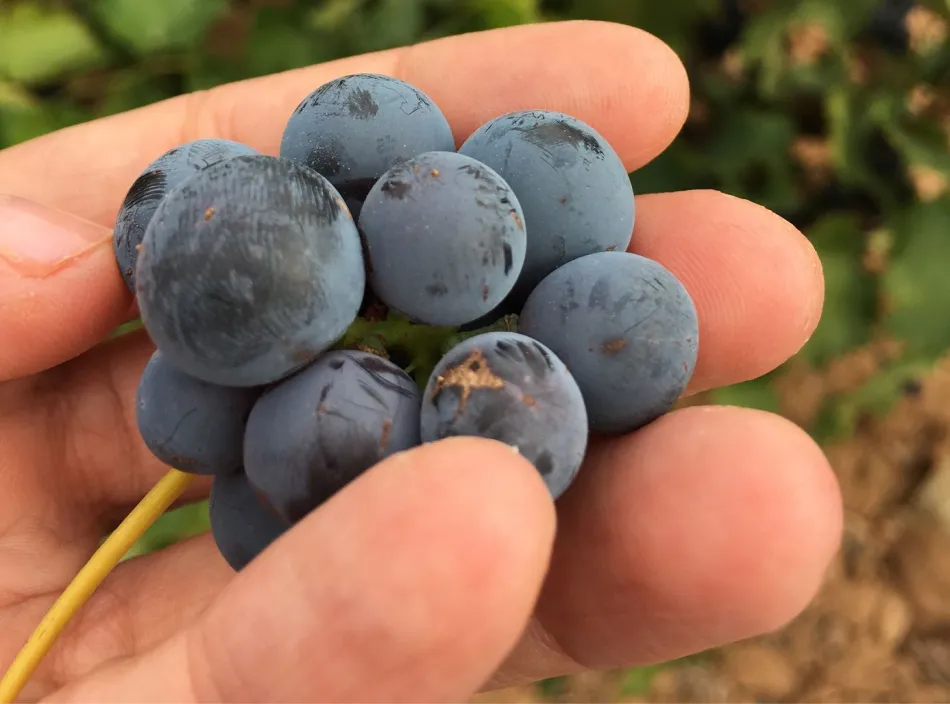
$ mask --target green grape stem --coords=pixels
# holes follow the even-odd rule
[[[355,319],[333,349],[358,349],[379,355],[388,359],[395,353],[408,362],[404,367],[405,371],[412,375],[418,385],[424,388],[432,371],[443,355],[456,345],[474,336],[488,332],[517,330],[517,315],[507,315],[490,325],[470,331],[460,331],[456,326],[434,326],[412,322],[408,318],[389,312],[384,320],[370,320],[362,317]],[[117,328],[106,338],[110,340],[144,329],[141,319],[136,319]]]
[[[336,347],[343,349],[361,349],[388,357],[393,353],[398,353],[410,362],[403,368],[412,375],[419,386],[424,387],[433,369],[448,350],[465,340],[480,334],[496,331],[511,331],[516,328],[517,316],[509,315],[488,326],[474,330],[462,332],[455,326],[437,326],[415,323],[404,317],[390,312],[384,320],[367,320],[359,317],[353,322]]]

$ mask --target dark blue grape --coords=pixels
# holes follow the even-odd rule
[[[488,167],[468,157],[452,152],[429,152],[395,166],[378,181],[366,199],[359,222],[366,247],[372,289],[386,305],[415,320],[434,325],[461,325],[487,314],[505,299],[518,277],[525,259],[526,237],[520,204],[504,180]]]
[[[554,498],[559,497],[574,480],[584,458],[588,435],[587,417],[581,393],[570,373],[556,355],[538,341],[514,332],[494,332],[474,336],[452,348],[441,360],[432,373],[424,393],[421,416],[422,441],[429,442],[453,436],[477,436],[496,440],[514,447],[537,468]]]
[[[454,137],[446,118],[428,96],[418,89],[396,78],[373,74],[355,74],[336,79],[318,88],[300,103],[285,128],[280,149],[281,156],[310,167],[322,174],[338,189],[357,218],[364,198],[383,173],[398,163],[427,151],[454,151]]]
[[[297,521],[388,455],[419,445],[419,426],[420,390],[403,370],[383,358],[361,351],[344,350],[328,353],[306,368],[267,391],[253,408],[247,427],[244,456],[247,475],[252,484],[280,514],[290,521]]]
[[[209,516],[212,535],[220,553],[235,571],[240,571],[279,537],[290,528],[290,524],[286,522],[263,503],[255,493],[243,471],[231,474],[216,476],[213,481],[209,501]]]
[[[698,320],[693,301],[679,280],[659,263],[627,252],[607,252],[589,255],[570,262],[546,277],[530,296],[519,317],[518,330],[546,344],[565,362],[583,392],[592,431],[608,434],[626,433],[644,425],[670,410],[688,384],[694,370],[698,348]]]
[[[119,210],[114,227],[114,247],[117,263],[122,276],[130,290],[135,291],[135,273],[138,256],[138,247],[141,243],[148,225],[161,201],[165,195],[200,170],[224,159],[236,156],[256,154],[255,150],[245,145],[232,141],[213,139],[201,139],[173,148],[151,163],[136,179],[129,190]]]
[[[239,470],[243,464],[243,438],[246,421],[259,392],[254,389],[217,386],[187,375],[168,363],[161,351],[156,351],[144,369],[137,392],[137,426],[145,445],[162,463],[187,472],[204,475],[230,473]]]
[[[605,139],[589,125],[562,113],[547,111],[522,111],[501,116],[482,126],[465,141],[458,152],[487,164],[507,182],[518,198],[524,212],[528,243],[524,267],[513,295],[521,303],[540,280],[559,266],[578,257],[598,251],[625,251],[631,239],[635,212],[632,187],[623,163]]]
[[[160,205],[144,237],[138,268],[137,297],[145,328],[169,361],[187,373],[210,382],[231,386],[256,386],[271,383],[306,365],[340,338],[357,315],[366,283],[359,233],[339,194],[322,176],[309,169],[275,157],[258,155],[232,158],[205,168],[167,196]]]

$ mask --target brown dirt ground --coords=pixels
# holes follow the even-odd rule
[[[536,688],[515,688],[478,696],[479,702],[950,702],[950,362],[942,362],[929,377],[906,387],[904,397],[883,417],[862,419],[854,436],[827,444],[825,449],[840,480],[846,509],[846,523],[842,547],[815,602],[797,619],[777,633],[725,647],[696,662],[660,669],[645,695],[624,696],[621,672],[595,673],[568,679],[555,695]],[[804,425],[814,417],[826,392],[846,390],[872,375],[880,360],[895,356],[894,348],[884,342],[858,351],[821,375],[796,367],[776,384],[784,415]]]

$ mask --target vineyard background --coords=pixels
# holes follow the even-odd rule
[[[950,0],[408,0],[74,0],[0,0],[0,148],[58,128],[220,83],[464,31],[563,18],[606,19],[643,27],[669,42],[688,66],[693,88],[692,110],[683,134],[664,155],[632,176],[636,193],[712,187],[764,204],[806,231],[821,255],[827,279],[826,311],[816,334],[794,359],[768,376],[688,401],[745,405],[779,412],[807,429],[824,445],[841,480],[847,511],[844,545],[819,598],[805,614],[782,632],[677,663],[563,679],[481,697],[484,701],[950,701],[950,358]],[[168,514],[135,549],[149,551],[207,528],[205,504]]]

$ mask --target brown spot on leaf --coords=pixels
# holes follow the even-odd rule
[[[607,342],[602,345],[602,353],[609,355],[614,355],[618,353],[627,345],[627,341],[621,337]]]

